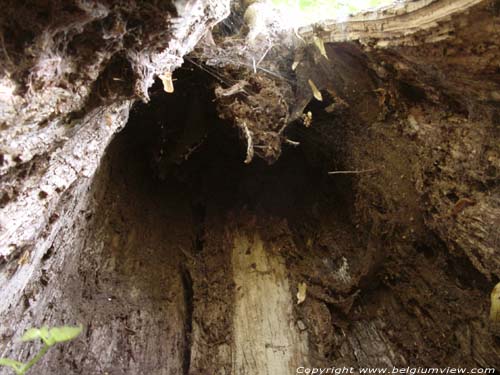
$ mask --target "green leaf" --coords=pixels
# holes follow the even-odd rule
[[[14,360],[7,358],[0,358],[0,366],[8,366],[12,368],[16,373],[17,374],[21,374],[21,375],[25,372],[23,371],[24,363]]]
[[[30,328],[25,332],[21,338],[21,340],[25,342],[28,341],[32,341],[41,338],[41,333],[40,329],[34,328]]]
[[[33,328],[29,329],[25,332],[21,338],[21,340],[25,342],[28,341],[34,341],[32,340],[40,339],[45,343],[50,346],[54,345],[56,343],[50,338],[49,329],[46,327],[39,328],[41,329]]]
[[[73,339],[79,336],[83,329],[81,325],[79,326],[71,326],[55,327],[50,329],[49,332],[50,338],[56,343],[68,341]]]

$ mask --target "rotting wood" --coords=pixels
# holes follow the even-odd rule
[[[301,140],[307,166],[333,165],[338,170],[367,165],[384,165],[378,174],[338,177],[338,185],[315,191],[313,184],[280,190],[273,198],[276,202],[292,197],[283,214],[291,224],[270,220],[261,232],[262,251],[272,249],[273,271],[259,275],[259,282],[272,288],[273,275],[287,273],[288,287],[275,290],[281,301],[275,312],[265,306],[265,297],[256,300],[255,306],[262,307],[288,341],[305,347],[294,363],[307,359],[314,365],[406,366],[416,363],[498,367],[499,349],[493,333],[488,331],[489,291],[500,275],[498,227],[499,207],[495,177],[498,170],[498,81],[494,79],[498,60],[498,17],[492,1],[432,1],[409,2],[397,11],[358,16],[344,25],[328,25],[305,36],[320,35],[330,60],[323,59],[315,69],[306,58],[296,66],[297,78],[313,79],[320,90],[334,91],[349,106],[325,119],[315,115],[307,137]],[[236,278],[244,289],[255,273],[232,274],[234,246],[222,229],[232,217],[216,216],[222,202],[210,202],[204,231],[194,235],[186,189],[157,190],[146,175],[140,175],[135,154],[125,147],[118,158],[114,147],[103,160],[106,146],[127,120],[130,105],[123,87],[109,85],[112,94],[101,106],[70,121],[65,115],[81,109],[94,81],[90,80],[78,89],[50,86],[26,96],[17,93],[2,102],[2,190],[2,236],[0,310],[2,356],[21,352],[22,348],[13,340],[28,326],[76,319],[86,325],[85,337],[40,364],[38,371],[74,373],[217,373],[242,373],[242,348],[249,345],[236,320],[247,302],[232,285]],[[213,9],[190,19],[197,35],[179,29],[168,45],[177,54],[164,56],[174,68],[207,25],[216,22],[221,13]],[[239,186],[249,199],[266,198],[277,180],[263,173]],[[255,361],[256,369],[278,362],[279,368],[290,367],[281,342],[248,349],[260,353],[270,351],[274,361]],[[134,68],[147,69],[137,91],[149,87],[152,71],[141,64],[147,61],[131,53]],[[307,277],[308,297],[297,307],[292,289]],[[306,83],[307,93],[296,91],[297,108],[308,104],[312,95]],[[92,74],[105,68],[108,60],[101,58],[93,60]],[[303,168],[288,181],[299,181],[312,172]],[[282,315],[297,326],[285,334]],[[84,74],[88,73],[81,61],[65,55]],[[179,265],[185,266],[192,280],[182,280]],[[112,35],[121,35],[121,21],[117,19]],[[224,179],[239,181],[242,175],[224,174]],[[460,198],[467,197],[476,204],[462,206]],[[268,190],[255,189],[262,177]],[[264,329],[255,342],[270,338]],[[383,100],[376,93],[386,83]],[[255,237],[247,233],[243,238],[248,242]],[[8,87],[17,77],[2,82]],[[268,157],[275,158],[277,146]],[[331,200],[314,200],[325,195]],[[339,195],[326,195],[337,189]]]

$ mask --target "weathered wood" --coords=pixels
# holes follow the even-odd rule
[[[358,41],[369,46],[386,48],[404,45],[421,45],[425,43],[437,42],[450,37],[453,30],[452,18],[457,15],[461,17],[473,7],[477,5],[488,3],[484,0],[415,0],[417,1],[400,2],[377,11],[352,16],[344,21],[326,21],[310,26],[304,27],[298,30],[299,35],[312,44],[313,36],[317,36],[325,42],[347,42]]]
[[[257,231],[252,238],[248,238],[248,234],[234,233],[234,247],[232,255],[233,270],[236,290],[234,319],[234,347],[233,372],[239,374],[272,373],[279,374],[294,373],[297,367],[308,365],[307,333],[299,330],[293,315],[293,307],[297,302],[296,298],[292,299],[292,295],[283,258],[267,244],[263,243]]]

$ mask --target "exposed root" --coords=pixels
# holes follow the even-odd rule
[[[253,142],[252,136],[248,128],[245,123],[244,121],[241,125],[238,125],[242,130],[245,137],[247,141],[247,154],[244,163],[249,164],[252,160],[254,155],[254,151]]]

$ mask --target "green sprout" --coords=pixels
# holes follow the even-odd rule
[[[22,342],[33,341],[39,339],[44,343],[43,347],[40,350],[29,362],[25,363],[7,358],[0,358],[0,365],[11,367],[17,375],[23,375],[43,357],[51,347],[57,344],[57,343],[69,341],[77,337],[82,331],[83,327],[81,326],[74,327],[68,326],[64,326],[62,327],[55,327],[51,328],[43,327],[39,329],[35,328],[28,329],[21,338]]]

